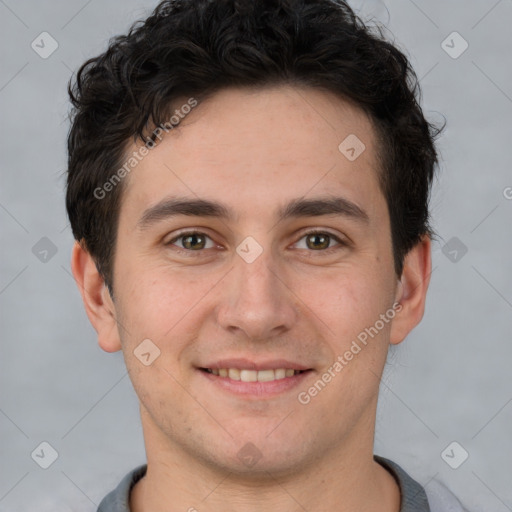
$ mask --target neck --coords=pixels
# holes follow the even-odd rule
[[[176,511],[203,512],[265,512],[278,509],[282,512],[296,512],[326,510],[336,510],[340,512],[352,512],[356,510],[379,510],[383,512],[400,512],[400,493],[398,485],[393,476],[382,466],[373,459],[373,428],[356,428],[353,432],[359,439],[344,439],[317,460],[291,469],[285,473],[275,473],[268,471],[249,472],[245,474],[230,472],[203,460],[199,460],[175,445],[169,446],[169,438],[163,440],[158,432],[153,432],[154,425],[143,421],[145,433],[148,468],[145,476],[132,489],[130,502],[131,512],[172,512]],[[364,436],[368,442],[361,444]]]

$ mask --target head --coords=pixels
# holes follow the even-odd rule
[[[72,262],[88,313],[105,351],[122,350],[153,439],[166,440],[212,464],[238,465],[236,454],[248,443],[259,448],[270,469],[285,469],[282,460],[313,460],[349,433],[352,425],[368,420],[375,406],[378,382],[390,343],[398,344],[422,318],[430,267],[429,194],[437,161],[434,139],[438,132],[424,117],[419,104],[419,87],[407,58],[376,29],[365,26],[342,0],[218,1],[163,1],[148,19],[135,25],[127,35],[114,38],[105,53],[84,63],[70,88],[74,110],[68,142],[69,154],[67,208],[77,245]],[[305,365],[302,402],[284,392],[268,400],[234,398],[213,389],[204,369],[216,369],[227,358],[282,359]],[[294,426],[266,435],[287,410],[295,412]],[[145,339],[155,360],[147,367],[133,354]],[[306,391],[328,371],[330,384],[319,394]],[[339,356],[352,350],[351,363],[338,370],[332,367]],[[362,344],[361,332],[374,326],[371,343]],[[359,339],[360,353],[350,343]]]
[[[429,223],[428,198],[437,159],[434,140],[439,131],[426,121],[418,104],[420,90],[413,71],[403,53],[392,44],[384,40],[380,31],[365,26],[342,0],[258,2],[200,1],[163,1],[145,22],[136,24],[128,34],[114,38],[106,52],[87,61],[80,69],[69,91],[74,108],[73,121],[68,140],[68,183],[66,203],[75,239],[81,241],[94,258],[107,286],[113,291],[112,269],[122,194],[128,180],[112,178],[129,158],[128,147],[137,139],[147,142],[156,126],[169,125],[175,109],[181,107],[179,99],[192,97],[204,101],[218,91],[231,86],[255,88],[278,84],[296,84],[330,92],[355,105],[370,117],[376,136],[379,184],[387,203],[390,218],[395,272],[400,277],[404,257],[424,234],[434,235]]]

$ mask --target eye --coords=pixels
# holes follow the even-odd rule
[[[349,245],[337,236],[330,233],[316,230],[308,232],[303,235],[299,241],[295,244],[297,248],[323,252],[329,252],[330,249],[334,249],[338,246],[343,247]],[[173,245],[183,252],[200,252],[205,249],[210,249],[216,247],[213,241],[207,234],[197,231],[190,231],[188,232],[183,232],[166,243],[166,245]],[[338,244],[332,245],[333,240]]]
[[[335,247],[329,246],[333,240],[337,242],[339,246],[344,246],[348,245],[336,236],[330,233],[321,231],[311,231],[302,236],[301,240],[305,240],[305,244],[301,247],[297,248],[304,249],[310,249],[316,251],[324,251],[327,249],[332,249]]]
[[[167,245],[176,245],[180,248],[190,251],[197,252],[203,249],[213,248],[214,244],[210,237],[203,233],[195,231],[191,232],[184,232],[179,235],[168,242]],[[210,245],[206,245],[208,240],[210,241]]]

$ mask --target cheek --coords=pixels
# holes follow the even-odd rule
[[[374,323],[389,307],[389,295],[387,291],[388,284],[383,282],[382,276],[376,271],[370,272],[352,267],[338,269],[334,272],[324,275],[322,279],[311,279],[301,285],[302,291],[301,296],[308,307],[325,325],[327,330],[343,339],[357,334],[360,330]]]
[[[187,279],[185,284],[184,272],[171,275],[164,269],[148,268],[143,272],[134,273],[125,268],[125,281],[118,287],[120,300],[117,310],[120,325],[119,330],[122,339],[124,359],[134,388],[145,409],[156,422],[163,422],[170,399],[165,397],[172,397],[173,409],[173,417],[180,422],[185,422],[189,414],[185,405],[190,401],[190,397],[183,389],[187,382],[187,365],[183,363],[184,355],[197,337],[194,331],[200,324],[196,312],[198,300],[206,293],[207,282]]]
[[[152,268],[148,265],[141,264],[138,272],[128,269],[124,272],[125,280],[119,288],[119,295],[122,299],[122,312],[128,332],[136,337],[144,336],[158,341],[162,341],[171,334],[173,330],[179,329],[179,323],[186,320],[187,316],[191,313],[199,298],[207,292],[203,291],[208,288],[208,279],[201,281],[188,278],[188,274],[184,272],[171,272],[165,268]]]
[[[208,297],[221,277],[213,273],[202,275],[200,279],[189,269],[173,269],[148,265],[137,273],[125,270],[125,280],[119,288],[120,305],[118,309],[120,325],[119,331],[128,368],[138,368],[141,363],[134,355],[134,351],[138,352],[145,340],[150,340],[149,349],[157,354],[157,359],[147,368],[157,368],[161,374],[165,368],[182,383],[188,378],[185,372],[196,342],[201,338],[199,334],[208,314],[205,305]],[[162,373],[152,385],[158,386],[158,378],[168,381],[172,377]],[[141,378],[146,379],[146,374]]]

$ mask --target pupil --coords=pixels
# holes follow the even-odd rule
[[[308,239],[308,245],[308,246],[312,245],[314,246],[309,248],[317,249],[321,248],[320,249],[328,247],[329,243],[329,237],[321,234],[312,234]],[[314,245],[316,241],[317,241],[320,240],[320,246],[316,245]],[[309,243],[313,239],[315,241],[310,244]]]
[[[202,239],[201,235],[193,234],[194,235],[189,235],[185,237],[184,238],[184,246],[188,249],[196,248],[197,247],[193,247],[198,243],[197,239],[201,240]],[[199,245],[202,245],[202,242],[199,242]]]

